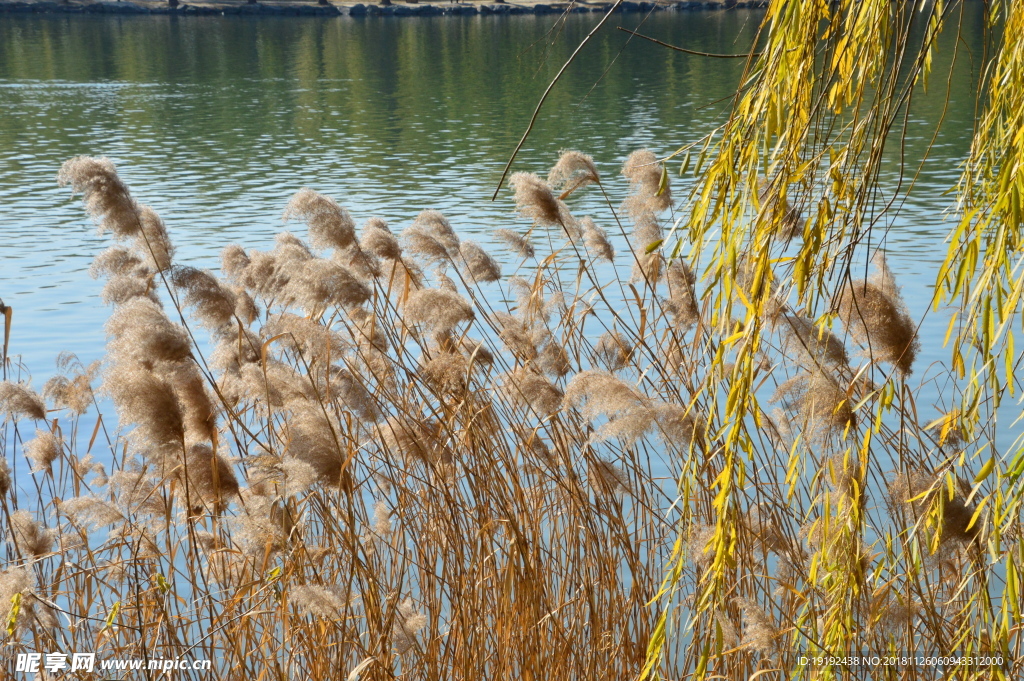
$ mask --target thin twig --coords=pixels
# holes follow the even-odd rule
[[[620,26],[616,29],[632,35],[680,52],[693,55],[716,58],[747,58],[760,56],[762,52],[736,54],[726,54],[710,53],[692,50],[672,45]]]
[[[623,0],[616,0],[601,20],[581,42],[553,79],[546,88],[537,105],[527,128],[512,154],[505,167],[491,200],[495,200],[507,176],[511,166],[533,128],[540,111],[546,99],[555,85],[569,66],[575,59],[582,49],[597,32],[620,5]]]

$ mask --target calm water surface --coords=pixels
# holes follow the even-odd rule
[[[518,225],[507,189],[493,203],[489,199],[503,167],[547,82],[598,17],[574,15],[558,27],[553,17],[489,17],[324,19],[2,16],[0,31],[0,297],[15,310],[12,348],[34,372],[36,387],[52,370],[57,352],[74,349],[86,362],[101,356],[106,310],[99,301],[100,283],[87,276],[91,259],[109,243],[96,235],[77,201],[56,186],[55,175],[63,160],[79,154],[110,156],[141,201],[153,206],[169,224],[180,262],[217,269],[220,248],[231,242],[264,249],[281,228],[281,211],[292,193],[306,185],[328,194],[350,209],[358,222],[379,215],[399,230],[424,208],[441,209],[462,233],[486,242],[492,229]],[[614,25],[627,25],[671,43],[709,52],[746,51],[762,14],[755,11],[621,15],[600,33],[552,94],[516,167],[544,173],[564,147],[591,152],[607,177],[614,177],[624,156],[641,145],[664,153],[704,136],[723,120],[724,101],[737,86],[743,61],[688,56],[629,38]],[[915,98],[904,153],[891,149],[883,181],[894,187],[902,162],[912,174],[924,160],[917,183],[890,224],[887,247],[915,317],[924,314],[949,223],[943,216],[970,142],[975,75],[969,58],[960,54],[947,90],[944,75]],[[968,5],[965,45],[980,56],[981,24],[980,3]],[[927,377],[926,364],[945,359],[946,351],[927,343],[916,376]],[[950,34],[937,53],[935,73],[945,74],[954,50]],[[941,337],[946,319],[942,314],[925,319],[925,338]],[[605,212],[584,203],[578,214]],[[935,144],[925,162],[925,147],[935,134]]]

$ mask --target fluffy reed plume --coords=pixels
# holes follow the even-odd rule
[[[251,264],[251,259],[240,245],[232,244],[223,248],[221,252],[221,269],[228,278],[234,281],[241,281]]]
[[[789,565],[803,564],[807,554],[794,536],[787,532],[787,527],[781,519],[782,514],[778,509],[774,509],[767,505],[751,507],[742,518],[742,524],[762,553],[773,553]]]
[[[669,208],[672,204],[671,189],[667,174],[654,153],[647,149],[633,151],[622,166],[622,175],[628,179],[632,189],[632,193],[623,206],[627,213],[636,218],[646,213],[658,213]]]
[[[494,236],[503,242],[518,256],[524,259],[535,257],[535,250],[528,237],[522,235],[514,230],[506,229],[498,229],[493,232]]]
[[[79,479],[83,479],[91,474],[95,475],[94,483],[101,486],[107,483],[106,471],[104,465],[93,458],[91,454],[86,454],[85,456],[79,457],[73,457],[71,461],[72,467]]]
[[[57,435],[50,431],[37,429],[34,439],[25,444],[25,456],[32,462],[32,472],[49,472],[54,462],[61,457],[64,447],[63,440]]]
[[[594,347],[594,362],[612,372],[619,371],[628,365],[633,355],[634,345],[620,332],[613,330],[601,335]]]
[[[447,218],[441,212],[434,210],[424,210],[417,216],[412,225],[412,229],[430,236],[443,246],[450,257],[454,258],[458,254],[460,245],[459,239]]]
[[[566,388],[564,400],[565,406],[579,408],[584,418],[591,420],[599,416],[613,417],[628,412],[644,402],[644,396],[633,386],[607,372],[596,370],[588,370],[576,374],[570,381]]]
[[[373,511],[373,515],[372,530],[378,537],[385,538],[389,536],[392,532],[391,512],[383,501],[378,501],[374,504]]]
[[[300,306],[311,316],[319,316],[329,306],[351,308],[365,303],[372,295],[369,287],[345,267],[330,260],[320,259],[311,259],[304,262],[300,270],[289,281],[286,289],[288,298]]]
[[[73,519],[75,523],[81,527],[92,530],[102,526],[119,524],[125,521],[125,516],[111,503],[98,498],[92,495],[84,495],[61,502],[58,506],[60,512]]]
[[[33,574],[28,567],[20,567],[0,572],[0,620],[6,624],[6,630],[12,634],[8,640],[17,641],[21,639],[24,631],[34,626],[45,630],[51,629],[58,624],[52,608],[36,598]]]
[[[11,488],[11,474],[9,465],[7,461],[6,457],[0,456],[0,504],[2,504],[4,499]]]
[[[781,198],[778,193],[773,193],[771,185],[767,180],[761,179],[758,184],[759,191],[758,196],[759,201],[762,205],[762,210],[770,214],[780,214],[781,218],[775,236],[779,239],[786,242],[803,235],[803,221],[800,211],[791,205],[788,198]],[[777,201],[782,203],[776,208]]]
[[[613,463],[602,459],[595,459],[588,463],[588,476],[591,487],[601,496],[613,496],[619,493],[633,494],[633,488],[625,471]]]
[[[294,458],[286,458],[280,464],[280,469],[284,476],[284,496],[300,495],[316,484],[318,477],[316,469],[310,464],[300,459]]]
[[[778,652],[778,648],[782,634],[780,629],[770,615],[754,602],[744,597],[739,597],[733,600],[742,609],[744,627],[742,645],[753,649],[768,657],[772,657]]]
[[[98,225],[99,233],[109,230],[119,239],[137,236],[142,229],[138,207],[127,187],[117,175],[114,164],[108,159],[79,156],[66,161],[62,166],[57,177],[60,187],[71,185],[73,193],[82,193],[86,211]]]
[[[298,191],[287,204],[283,216],[285,221],[294,218],[305,221],[309,231],[310,242],[315,248],[324,249],[346,250],[356,243],[354,222],[348,212],[332,199],[309,188],[303,188]]]
[[[527,323],[540,319],[545,322],[549,321],[549,314],[543,295],[544,282],[540,281],[531,282],[521,276],[511,276],[507,282],[508,288],[514,295],[516,299],[518,316]]]
[[[589,253],[595,258],[604,260],[610,263],[614,261],[615,253],[614,248],[610,242],[606,233],[603,229],[596,225],[592,218],[585,216],[580,222],[585,246]]]
[[[785,342],[784,349],[786,353],[800,358],[801,364],[811,370],[819,366],[836,367],[845,366],[849,361],[844,343],[828,329],[817,324],[813,320],[790,313],[783,313],[779,322]]]
[[[0,411],[9,414],[16,420],[23,418],[30,418],[34,420],[46,420],[46,408],[43,399],[24,383],[16,383],[9,381],[2,381],[0,385]]]
[[[107,305],[120,306],[136,298],[145,298],[159,304],[152,273],[148,270],[140,268],[134,272],[123,275],[117,275],[109,278],[100,293],[101,300]]]
[[[243,264],[236,251],[232,257],[231,270],[224,270],[238,273],[229,275],[235,282],[254,294],[272,300],[281,294],[291,278],[290,268],[285,267],[288,263],[284,258],[279,259],[277,254],[257,251],[250,251],[246,257],[247,263],[242,269],[237,270]]]
[[[437,288],[441,290],[454,293],[458,293],[458,286],[455,281],[446,275],[443,269],[437,269],[434,273],[434,277],[437,283]]]
[[[668,287],[668,297],[665,303],[665,309],[671,314],[682,332],[695,326],[700,321],[700,312],[696,296],[696,276],[686,261],[680,258],[675,258],[666,269],[666,279]]]
[[[453,352],[439,352],[420,364],[420,374],[426,383],[438,391],[443,393],[460,394],[465,391],[467,384],[468,362],[462,354]]]
[[[696,524],[689,527],[686,534],[686,545],[688,558],[699,568],[707,568],[713,563],[715,556],[714,547],[715,527],[711,525]]]
[[[266,496],[256,494],[251,490],[243,490],[244,507],[245,512],[234,517],[233,538],[239,543],[245,555],[260,557],[271,556],[285,549],[291,537],[299,528],[291,514],[286,507]],[[224,576],[231,580],[230,573]]]
[[[561,410],[563,396],[562,391],[544,377],[529,370],[521,368],[505,376],[505,387],[514,401],[526,404],[540,416],[550,416]]]
[[[94,258],[89,271],[91,277],[96,278],[101,276],[110,277],[120,275],[130,274],[143,265],[143,259],[133,251],[120,245],[114,245],[101,252]]]
[[[332,256],[332,260],[347,268],[357,276],[367,281],[379,278],[383,272],[381,261],[377,256],[360,248],[358,244],[346,251],[336,251]]]
[[[592,442],[600,442],[618,438],[625,446],[633,446],[642,438],[650,434],[655,435],[667,445],[679,447],[684,450],[694,444],[702,442],[706,435],[706,425],[703,420],[679,405],[653,402],[645,399],[638,399],[633,405],[610,413],[610,418],[591,437]]]
[[[363,226],[360,241],[361,248],[379,258],[387,260],[401,260],[402,250],[398,241],[384,220],[377,218],[370,218]]]
[[[174,390],[168,381],[155,375],[149,370],[138,364],[112,364],[104,373],[102,389],[113,400],[121,423],[135,425],[131,435],[137,449],[155,455],[158,464],[164,456],[180,452],[185,440],[185,430],[182,409]]]
[[[467,277],[473,281],[480,283],[498,281],[501,277],[501,269],[497,262],[474,241],[463,241],[460,246],[460,252]]]
[[[978,534],[978,525],[970,525],[975,512],[975,506],[966,504],[966,496],[960,487],[968,487],[959,483],[953,485],[953,494],[949,493],[945,475],[932,473],[921,469],[912,469],[905,472],[897,472],[890,481],[888,490],[891,501],[897,508],[907,505],[910,522],[914,523],[934,512],[937,516],[938,522],[935,528],[940,548],[946,549],[955,544],[965,544],[975,539]]]
[[[141,253],[148,269],[154,272],[161,272],[170,269],[174,254],[174,248],[164,223],[157,213],[152,208],[143,205],[139,207],[140,232],[136,238],[136,250]]]
[[[117,358],[123,360],[130,359],[139,363],[150,363],[161,361],[174,363],[184,361],[191,357],[191,341],[184,328],[171,322],[157,303],[147,299],[135,298],[116,309],[105,326],[106,333],[112,338],[108,343],[108,350]]]
[[[189,449],[182,468],[178,471],[178,475],[188,492],[190,507],[194,513],[206,512],[221,513],[226,508],[226,504],[239,493],[239,485],[232,467],[222,456],[216,454],[208,444],[194,444]]]
[[[261,362],[260,352],[263,341],[252,332],[244,329],[235,335],[226,334],[218,340],[209,358],[209,366],[229,379],[237,378],[244,366]]]
[[[555,190],[561,192],[559,198],[563,200],[577,190],[591,184],[600,184],[600,178],[592,157],[578,151],[569,150],[561,152],[559,159],[549,172],[547,183]]]
[[[558,341],[554,336],[551,336],[543,345],[538,354],[536,360],[536,365],[544,372],[559,378],[563,377],[572,371],[573,367],[567,350]]]
[[[339,360],[349,346],[339,333],[306,317],[301,317],[290,313],[284,312],[269,317],[263,327],[264,335],[270,338],[278,337],[282,346],[291,350],[309,362],[317,361],[323,364],[328,364]]]
[[[790,448],[790,442],[793,440],[794,434],[792,425],[786,413],[780,408],[774,408],[770,416],[762,413],[761,416],[765,421],[766,427],[762,430],[769,439],[776,450],[782,452],[788,452]]]
[[[443,425],[433,420],[421,421],[410,416],[392,416],[377,428],[377,435],[386,456],[398,455],[407,463],[417,462],[430,463],[448,458],[443,441]]]
[[[160,490],[144,469],[122,469],[111,474],[109,481],[109,488],[113,493],[117,502],[126,513],[133,516],[151,516],[159,519],[169,516],[170,510]]]
[[[538,350],[531,332],[524,322],[510,314],[502,313],[497,313],[492,316],[498,325],[498,335],[505,347],[520,361],[527,361],[535,359],[538,355]]]
[[[726,613],[720,610],[716,610],[714,617],[715,622],[721,633],[723,650],[729,650],[738,646],[740,641],[738,634],[734,625]]]
[[[323,374],[317,375],[317,388],[319,396],[323,401],[336,404],[348,410],[359,419],[368,423],[376,422],[381,417],[376,397],[371,392],[363,379],[347,369],[332,365],[327,368],[326,378]]]
[[[631,243],[634,248],[634,260],[631,281],[646,281],[652,283],[659,281],[664,273],[663,269],[664,261],[659,245],[663,239],[663,233],[660,225],[653,212],[645,210],[634,216],[635,224],[631,237]]]
[[[640,214],[634,218],[634,227],[631,235],[631,239],[638,254],[645,253],[655,244],[661,241],[664,235],[660,224],[654,213],[648,211]]]
[[[313,585],[298,585],[290,588],[289,593],[291,602],[305,615],[333,620],[341,619],[350,602],[349,598],[342,588],[336,585],[328,587]]]
[[[307,402],[316,398],[312,393],[312,383],[293,369],[290,365],[280,362],[269,362],[263,367],[251,364],[243,367],[237,381],[229,377],[225,384],[226,389],[236,399],[250,399],[254,405],[269,414],[275,408],[288,406],[293,402]]]
[[[883,256],[880,251],[873,260],[878,272],[867,280],[858,280],[844,284],[839,304],[839,316],[856,342],[865,347],[872,359],[891,363],[904,376],[909,375],[920,347],[915,323],[911,318]]]
[[[339,446],[338,433],[319,406],[310,405],[300,408],[297,405],[287,425],[287,436],[286,447],[289,455],[310,465],[316,472],[318,480],[324,484],[336,486],[341,483],[342,467],[344,456]]]
[[[892,593],[889,589],[877,589],[871,601],[868,627],[870,631],[892,632],[898,634],[908,627],[912,626],[922,610],[922,604],[905,595]]]
[[[562,201],[556,198],[550,186],[533,173],[517,172],[510,177],[510,185],[514,191],[516,206],[520,215],[533,220],[539,225],[560,227],[571,241],[577,241],[582,233],[578,224]]]
[[[469,303],[458,294],[450,291],[426,288],[415,291],[410,294],[404,308],[407,321],[413,324],[420,324],[434,332],[445,332],[450,331],[460,324],[472,321],[475,317],[473,310]]]
[[[407,598],[399,604],[395,615],[392,636],[392,644],[396,652],[401,655],[406,653],[418,644],[416,634],[428,624],[426,615],[418,611],[414,606],[411,598]]]
[[[236,324],[234,315],[237,304],[237,298],[233,291],[221,282],[211,272],[187,267],[176,267],[172,272],[170,279],[172,285],[184,292],[182,304],[187,308],[192,308],[199,322],[213,331]]]
[[[229,288],[235,297],[235,304],[234,315],[238,321],[247,326],[255,322],[260,316],[261,310],[251,295],[243,288],[239,286],[233,286]]]
[[[463,338],[460,344],[461,350],[466,357],[472,362],[478,365],[489,366],[493,364],[495,359],[493,353],[482,342],[469,338]]]
[[[781,402],[788,411],[798,415],[802,423],[806,440],[818,444],[832,435],[842,434],[845,430],[854,426],[856,421],[850,398],[833,377],[821,370],[800,374],[778,386],[770,402]]]
[[[10,514],[10,527],[8,535],[10,540],[17,548],[22,555],[28,557],[40,557],[50,553],[54,543],[54,533],[35,520],[30,512],[26,510],[19,510]]]
[[[302,263],[312,260],[316,257],[310,249],[301,239],[290,232],[284,231],[275,235],[275,244],[274,253],[278,261],[278,266],[289,272],[294,272],[301,268]]]

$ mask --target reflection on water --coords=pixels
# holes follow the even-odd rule
[[[553,31],[555,17],[457,17],[408,20],[5,16],[0,24],[0,224],[3,236],[0,296],[16,309],[12,346],[38,374],[49,373],[56,352],[73,348],[87,361],[100,356],[105,312],[97,299],[100,285],[88,277],[90,259],[107,244],[87,226],[79,203],[56,187],[55,175],[62,161],[77,154],[109,155],[142,201],[155,207],[169,224],[182,262],[216,268],[220,248],[232,241],[260,249],[270,243],[289,195],[306,185],[337,198],[359,220],[379,215],[399,229],[423,208],[441,209],[461,231],[486,242],[489,231],[513,221],[508,192],[489,200],[501,169],[526,125],[537,98],[568,54],[598,19],[591,15],[574,15]],[[747,50],[761,13],[752,11],[621,16],[599,34],[553,92],[517,164],[518,169],[544,171],[563,147],[592,152],[607,177],[614,177],[627,152],[644,144],[662,153],[702,137],[722,121],[723,111],[741,76],[743,60],[708,59],[671,52],[614,30],[614,25],[642,26],[645,34],[709,53]],[[948,226],[942,216],[968,147],[973,117],[973,65],[961,54],[946,89],[954,36],[948,34],[937,53],[932,89],[916,96],[903,147],[890,147],[883,180],[893,186],[901,169],[916,173],[941,117],[945,119],[911,194],[889,225],[888,248],[914,314],[923,315]],[[969,4],[965,44],[980,55],[980,5]],[[607,215],[593,197],[576,207],[580,214]],[[946,351],[929,346],[919,366],[944,358]],[[925,322],[925,332],[944,329],[942,319]]]

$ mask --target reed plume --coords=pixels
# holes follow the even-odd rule
[[[654,153],[647,149],[640,149],[631,153],[622,166],[622,175],[628,179],[633,192],[623,205],[626,212],[636,219],[649,219],[647,214],[663,212],[672,205],[671,189],[667,174]]]
[[[915,323],[911,319],[882,253],[878,252],[873,260],[878,272],[869,279],[850,282],[844,285],[839,302],[839,314],[854,340],[866,348],[873,360],[889,362],[904,376],[909,375],[920,347]]]
[[[588,251],[595,257],[606,261],[610,263],[614,261],[615,251],[605,231],[595,224],[592,218],[585,216],[580,222],[582,227],[584,243]]]
[[[363,226],[360,241],[361,248],[379,258],[393,261],[401,259],[402,251],[400,244],[384,220],[377,218],[370,218]]]
[[[60,457],[63,451],[63,441],[58,435],[50,431],[36,430],[35,438],[25,444],[25,455],[32,463],[32,472],[47,472],[51,471],[52,464]]]
[[[314,248],[344,251],[356,244],[355,225],[349,213],[332,199],[308,188],[302,188],[294,195],[286,207],[283,216],[285,221],[294,218],[305,221],[309,231],[310,242]]]
[[[54,533],[35,520],[30,512],[26,510],[19,510],[10,514],[10,524],[9,537],[12,542],[20,551],[25,556],[38,558],[47,554],[52,550],[54,542]]]
[[[547,181],[550,186],[561,193],[559,199],[563,200],[576,191],[590,184],[600,184],[600,177],[592,157],[577,150],[562,151],[557,163],[550,170]]]
[[[501,277],[501,269],[497,262],[474,241],[463,241],[459,247],[467,278],[478,283],[482,283],[498,281]]]
[[[559,226],[571,241],[577,241],[582,233],[578,224],[562,201],[555,196],[550,186],[534,174],[521,172],[511,175],[510,184],[514,191],[517,210],[521,216],[532,219],[537,224],[544,226]]]
[[[0,411],[7,413],[16,419],[27,418],[35,420],[46,420],[46,408],[43,399],[26,384],[3,381],[0,385]]]
[[[524,259],[533,258],[535,255],[535,250],[528,237],[522,235],[514,230],[506,229],[500,229],[493,232],[494,236],[503,242],[519,257]]]
[[[138,206],[131,196],[127,186],[120,179],[113,164],[109,159],[79,156],[66,161],[62,166],[57,177],[59,186],[71,186],[73,193],[82,193],[86,211],[97,224],[100,235],[109,230],[119,239],[134,237],[143,232]]]
[[[435,332],[448,332],[460,324],[472,321],[475,317],[473,310],[467,301],[458,294],[450,291],[435,289],[421,289],[410,294],[405,306],[406,319],[413,324],[421,324]]]

